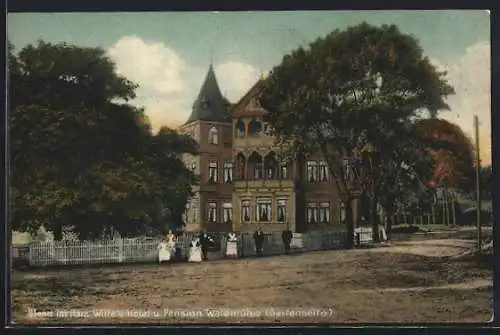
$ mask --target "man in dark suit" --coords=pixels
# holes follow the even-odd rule
[[[282,239],[284,246],[285,254],[288,254],[290,250],[291,241],[293,236],[293,234],[290,230],[288,226],[287,227],[282,233]]]
[[[203,260],[207,261],[208,259],[208,248],[211,241],[211,240],[205,229],[203,229],[199,236],[201,247]]]
[[[260,226],[256,232],[255,232],[253,237],[254,239],[256,248],[257,256],[262,256],[263,254],[263,249],[264,239],[265,237],[261,227]]]

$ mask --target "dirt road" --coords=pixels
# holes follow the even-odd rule
[[[482,322],[490,320],[492,300],[492,268],[472,260],[452,260],[442,257],[456,255],[473,246],[474,241],[446,240],[400,242],[390,246],[372,249],[314,252],[298,255],[239,260],[216,260],[199,264],[146,265],[76,269],[14,271],[12,281],[13,287],[12,294],[15,320],[19,323],[62,322],[100,323],[121,322],[189,323],[194,322],[268,322],[291,323],[320,322]],[[257,315],[243,314],[242,310],[261,311],[272,306],[283,311],[294,308],[322,311],[317,313],[261,313]],[[96,310],[131,310],[140,310],[145,314],[125,315],[95,314]],[[209,308],[230,308],[240,312],[229,316],[206,314]],[[74,315],[53,314],[55,310],[64,311],[74,310]],[[178,312],[165,315],[151,314],[166,310]],[[53,315],[36,315],[29,308]],[[193,316],[178,311],[200,311]],[[85,310],[88,314],[76,315]]]

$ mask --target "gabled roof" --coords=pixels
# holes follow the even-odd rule
[[[232,117],[242,116],[245,112],[246,111],[242,110],[255,96],[257,96],[262,88],[264,81],[265,80],[261,78],[253,85],[241,99],[232,106],[230,113]],[[256,111],[250,111],[249,115]],[[262,114],[263,110],[258,113],[258,114]]]
[[[227,99],[222,94],[218,85],[214,70],[212,65],[210,65],[206,76],[199,93],[192,107],[192,112],[185,124],[187,124],[196,121],[227,121],[229,116],[228,112],[231,105]]]

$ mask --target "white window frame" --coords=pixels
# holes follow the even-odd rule
[[[259,222],[271,222],[272,220],[272,199],[270,198],[259,198],[257,199],[256,208],[256,221]],[[261,217],[261,213],[265,212],[263,211],[267,211],[267,220],[263,220]]]
[[[214,201],[211,201],[207,202],[207,221],[212,223],[216,223],[217,221],[217,203]],[[213,218],[212,216],[211,214],[213,214]]]
[[[216,161],[209,161],[208,182],[211,183],[217,183],[218,178],[218,162]],[[212,179],[212,171],[216,171],[215,172]]]
[[[329,181],[329,173],[328,164],[325,160],[319,162],[319,174],[318,178],[320,182],[325,182]]]
[[[331,209],[331,205],[329,201],[323,201],[319,203],[319,222],[329,224],[331,221],[331,217],[330,213]]]
[[[232,222],[233,218],[232,202],[224,202],[222,205],[222,209],[223,213],[222,214],[222,218],[224,223],[228,223]]]
[[[280,176],[279,175],[280,179],[284,180],[288,178],[288,164],[284,163],[281,163],[279,168],[280,168],[279,172]]]
[[[214,126],[209,129],[209,136],[208,140],[209,144],[218,145],[219,141],[218,140],[218,129]]]
[[[241,201],[241,221],[247,223],[251,221],[251,212],[252,204],[251,200],[245,199]],[[248,221],[247,219],[246,221],[245,214],[248,214]]]
[[[346,220],[347,212],[347,208],[346,204],[342,201],[340,201],[339,204],[339,218],[341,223],[342,223]]]
[[[276,214],[276,218],[277,222],[282,223],[286,222],[287,220],[287,199],[284,198],[280,198],[276,200],[276,208],[277,210]],[[283,209],[283,218],[281,221],[280,218],[280,209]]]
[[[318,210],[319,212],[318,203],[316,202],[312,202],[312,201],[307,203],[306,214],[306,218],[307,224],[315,224],[319,222],[319,215]]]
[[[307,166],[306,170],[307,176],[307,182],[310,183],[316,183],[318,180],[318,162],[316,161],[307,161]]]
[[[223,179],[224,183],[232,183],[233,179],[233,162],[231,161],[225,161],[223,165]]]

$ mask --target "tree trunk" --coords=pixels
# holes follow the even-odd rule
[[[392,227],[394,219],[394,215],[388,211],[387,212],[387,225],[386,230],[387,240],[391,240]]]
[[[354,224],[352,208],[352,203],[353,199],[347,199],[349,200],[345,201],[346,207],[346,223],[347,227],[346,248],[348,249],[352,249],[354,245]]]
[[[379,226],[380,223],[378,218],[377,207],[377,201],[374,197],[370,197],[370,220],[372,228],[372,232],[373,240],[375,243],[379,243],[380,241]]]
[[[53,232],[54,240],[57,241],[61,241],[63,237],[63,234],[62,223],[58,224],[57,224]]]

